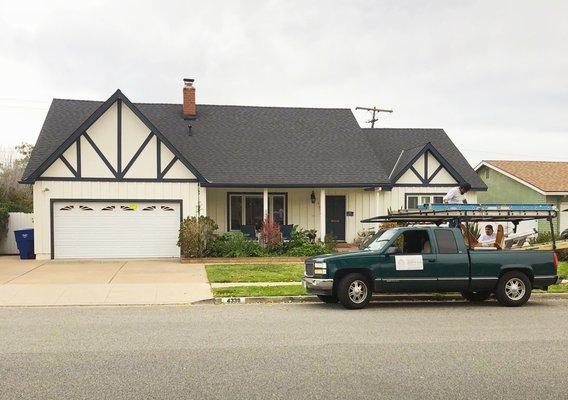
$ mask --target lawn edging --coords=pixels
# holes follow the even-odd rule
[[[251,257],[233,258],[210,257],[206,258],[181,258],[181,263],[196,264],[247,264],[252,263],[256,264],[273,263],[302,263],[309,257]]]

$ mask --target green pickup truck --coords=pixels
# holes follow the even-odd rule
[[[557,274],[558,261],[554,251],[507,250],[492,248],[468,248],[459,228],[416,225],[391,229],[378,233],[362,251],[319,256],[306,260],[303,283],[308,292],[315,294],[326,303],[340,302],[345,308],[356,309],[366,307],[373,293],[404,292],[461,292],[464,298],[471,301],[484,301],[494,294],[503,306],[521,306],[529,300],[533,288],[546,289],[550,286],[561,282]]]

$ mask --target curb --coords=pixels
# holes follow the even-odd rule
[[[193,305],[212,304],[218,305],[221,304],[281,304],[304,303],[309,303],[320,302],[317,296],[267,296],[265,297],[223,297],[204,300],[192,303]],[[439,294],[435,295],[429,294],[393,294],[391,295],[377,295],[372,297],[372,301],[380,301],[387,302],[391,301],[402,302],[453,302],[458,301],[463,302],[467,301],[461,295],[457,294]],[[568,293],[533,293],[532,296],[535,297],[550,299],[568,299]]]

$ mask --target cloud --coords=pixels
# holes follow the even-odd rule
[[[568,105],[568,23],[568,3],[520,1],[501,2],[409,1],[192,1],[4,2],[0,3],[0,86],[0,117],[11,134],[2,136],[1,144],[12,144],[22,140],[34,141],[52,97],[104,99],[119,87],[135,102],[180,102],[182,77],[196,77],[199,103],[333,107],[378,106],[393,108],[396,112],[381,117],[380,126],[444,127],[473,164],[484,158],[535,158],[568,160],[568,122],[564,116]],[[362,123],[368,115],[357,111],[356,116]]]

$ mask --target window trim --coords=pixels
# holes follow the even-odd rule
[[[444,197],[446,193],[444,192],[436,192],[434,193],[431,192],[427,193],[405,193],[405,197],[404,208],[408,210],[408,198],[411,197],[418,197],[418,199],[423,196],[429,196],[433,201],[433,197]],[[420,204],[419,201],[418,204]]]
[[[231,229],[231,196],[241,196],[241,204],[242,210],[241,221],[244,222],[246,221],[246,196],[257,197],[263,198],[263,192],[227,192],[227,201],[226,232],[238,232],[239,230],[235,229]],[[269,209],[270,211],[271,196],[279,195],[284,197],[284,225],[288,225],[288,211],[289,213],[288,192],[268,192],[269,200]]]

